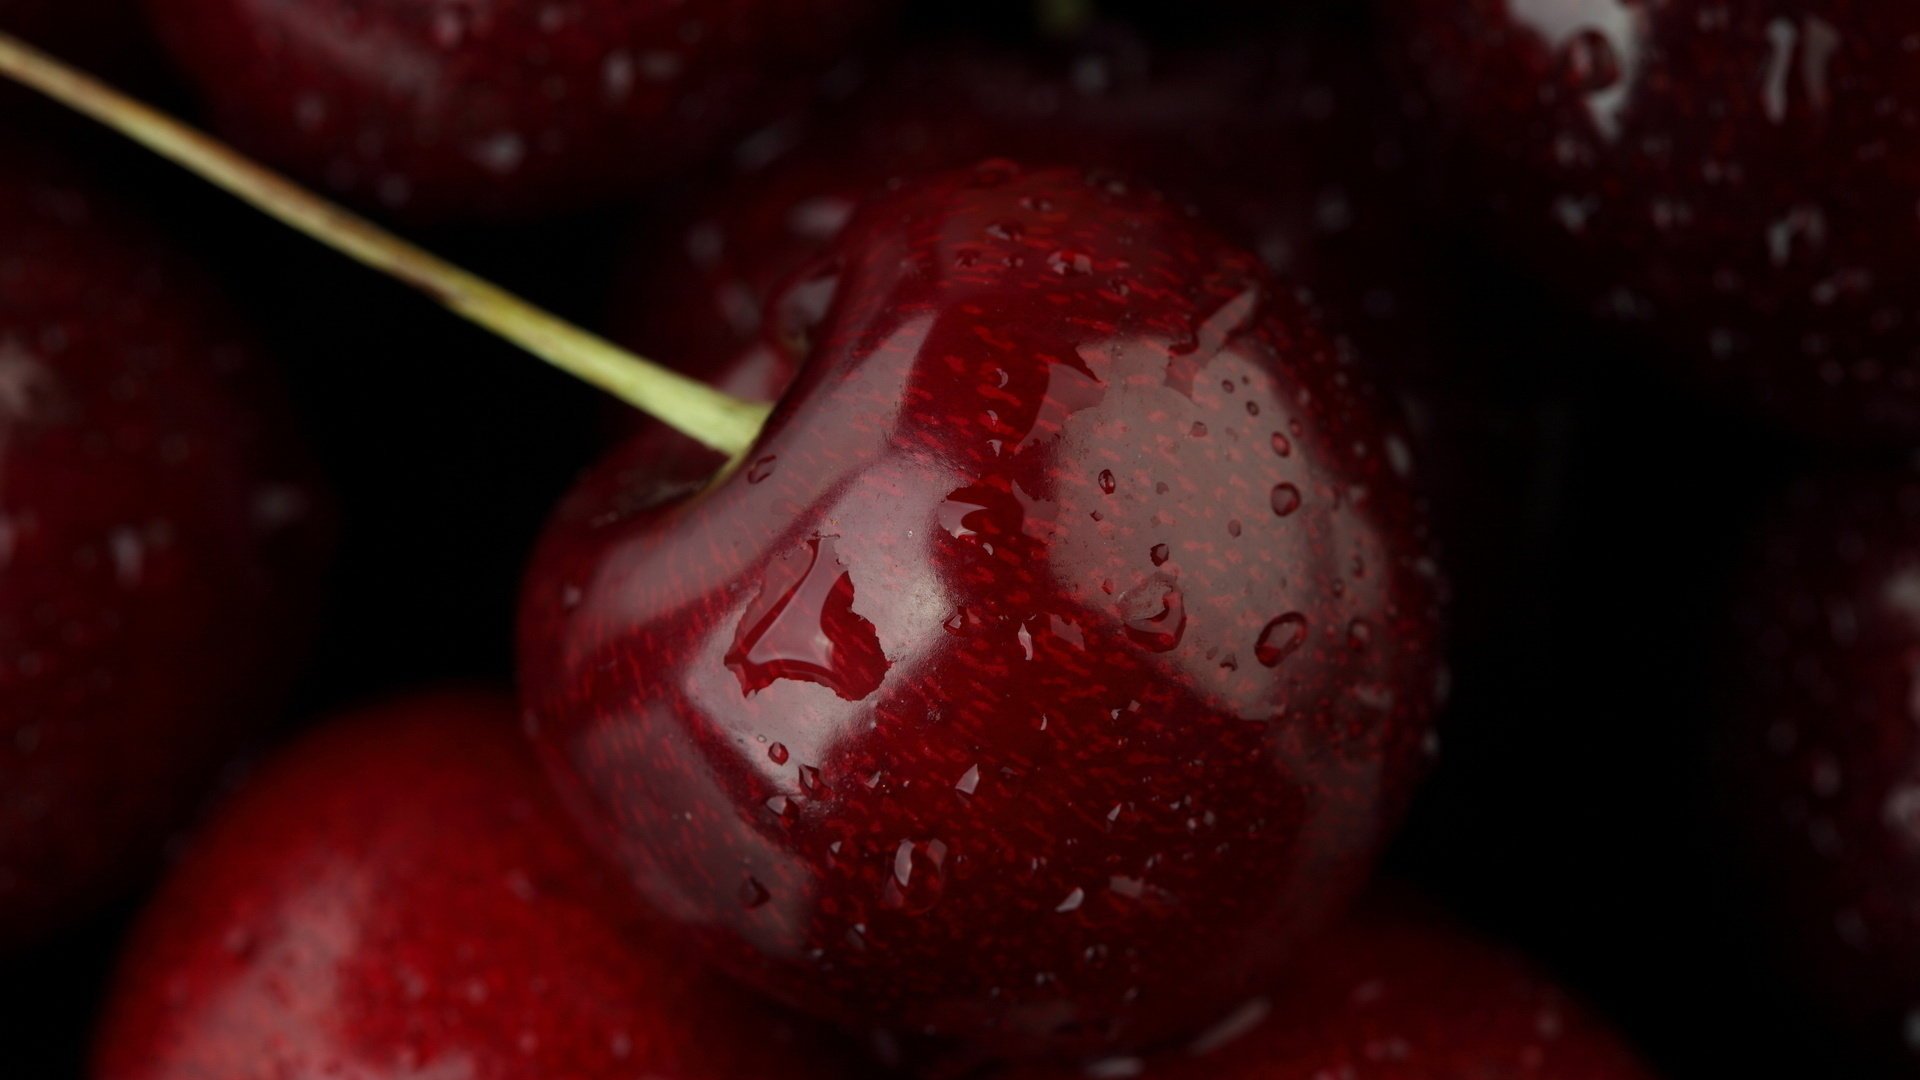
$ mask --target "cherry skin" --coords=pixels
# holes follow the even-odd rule
[[[358,201],[420,218],[537,214],[619,194],[634,183],[670,175],[765,116],[825,68],[887,7],[886,0],[571,0],[567,2],[438,0],[370,6],[353,0],[146,0],[155,30],[223,127],[242,146]]]
[[[1652,1080],[1652,1076],[1609,1028],[1518,957],[1461,931],[1406,900],[1374,901],[1325,937],[1303,961],[1297,976],[1273,992],[1250,998],[1183,1046],[1137,1059],[1109,1059],[1083,1071],[1036,1067],[1008,1072],[1001,1080],[1061,1080],[1092,1075],[1161,1080],[1458,1080],[1498,1077],[1508,1080]]]
[[[555,780],[649,905],[751,985],[846,1025],[886,1024],[1018,1055],[1103,1052],[1193,1027],[1285,969],[1300,941],[1341,910],[1364,880],[1418,773],[1437,691],[1436,599],[1400,440],[1353,370],[1257,263],[1157,197],[1084,172],[991,163],[910,183],[863,209],[817,263],[768,302],[770,342],[805,354],[800,374],[738,470],[693,497],[661,506],[626,480],[648,448],[628,445],[569,496],[536,554],[521,614],[521,678],[530,731]]]
[[[0,136],[0,946],[23,941],[97,904],[150,856],[235,742],[271,715],[303,642],[329,529],[307,459],[288,439],[287,407],[213,283],[63,163],[35,145]]]
[[[515,736],[510,700],[482,692],[441,692],[396,700],[335,721],[297,743],[263,769],[206,827],[137,925],[97,1037],[94,1075],[102,1080],[335,1075],[376,1078],[455,1074],[475,1080],[659,1077],[675,1080],[727,1080],[745,1076],[844,1078],[857,1070],[830,1045],[699,970],[631,916],[621,888],[573,833]]]
[[[734,369],[738,393],[775,397],[792,371],[768,367],[771,357],[736,366],[734,353],[757,347],[765,297],[833,240],[859,202],[893,180],[999,157],[1102,168],[1145,179],[1195,206],[1284,277],[1308,288],[1335,328],[1354,335],[1370,357],[1402,368],[1420,340],[1405,327],[1405,233],[1396,215],[1398,168],[1407,156],[1359,83],[1366,76],[1357,45],[1337,35],[1262,37],[1235,45],[1163,48],[1114,25],[1097,25],[1069,44],[1043,49],[1010,49],[962,39],[914,49],[883,68],[848,104],[816,119],[796,146],[768,165],[743,169],[717,190],[659,215],[664,242],[642,245],[616,309],[618,336],[656,357],[704,377]]]
[[[1500,231],[1543,272],[1565,278],[1605,315],[1643,328],[1705,379],[1736,399],[1810,432],[1846,439],[1909,440],[1920,434],[1920,234],[1912,192],[1920,170],[1920,70],[1913,61],[1920,9],[1905,0],[1803,0],[1782,4],[1746,0],[1703,13],[1697,5],[1595,0],[1516,4],[1501,0],[1392,0],[1392,8],[1431,96],[1437,135],[1462,153],[1464,206],[1500,208]]]
[[[1920,477],[1909,471],[1815,474],[1798,483],[1774,514],[1749,572],[1740,615],[1725,738],[1729,807],[1738,813],[1740,849],[1759,886],[1741,894],[1757,904],[1783,966],[1821,1006],[1914,1074],[1920,1064],[1914,1033],[1920,1022],[1920,742],[1915,687],[1920,676]]]

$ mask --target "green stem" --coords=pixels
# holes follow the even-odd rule
[[[1,32],[0,73],[104,124],[329,247],[413,287],[472,322],[735,460],[744,455],[756,438],[772,406],[738,399],[634,354],[554,316],[319,197],[200,132]]]

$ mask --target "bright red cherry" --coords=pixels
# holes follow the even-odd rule
[[[842,1022],[964,1038],[1009,1054],[1104,1052],[1195,1028],[1285,971],[1302,940],[1338,913],[1362,883],[1418,772],[1437,689],[1435,584],[1408,481],[1406,445],[1350,367],[1258,263],[1161,199],[1095,174],[992,163],[911,183],[863,208],[820,259],[769,300],[768,346],[804,355],[799,377],[736,472],[675,503],[627,477],[651,449],[630,444],[569,496],[538,553],[524,594],[521,677],[531,731],[555,778],[650,906],[737,975],[795,1005]]]
[[[1485,943],[1405,901],[1375,901],[1317,943],[1282,989],[1249,998],[1182,1046],[1140,1058],[1109,1058],[1081,1070],[1025,1069],[1009,1073],[1001,1080],[1066,1080],[1089,1077],[1127,1077],[1148,1080],[1503,1080],[1653,1080],[1650,1073],[1608,1027],[1516,955]]]
[[[67,166],[21,140],[0,136],[0,948],[91,908],[151,856],[234,742],[270,717],[290,672],[314,598],[327,521],[306,459],[289,441],[286,405],[212,282]]]
[[[242,145],[358,201],[421,217],[540,213],[619,193],[637,181],[656,179],[688,165],[772,111],[826,68],[887,5],[885,0],[490,0],[371,5],[351,0],[146,0],[154,27],[222,125]]]
[[[508,700],[483,693],[444,693],[402,699],[341,719],[300,741],[251,779],[198,837],[137,927],[98,1035],[93,1075],[101,1080],[196,1080],[203,1077],[343,1076],[377,1078],[457,1076],[474,1080],[613,1080],[639,1076],[694,1080],[752,1077],[848,1077],[857,1071],[837,1050],[690,965],[666,943],[632,921],[622,888],[580,844],[519,745]]]
[[[1782,958],[1813,999],[1906,1066],[1904,1076],[1920,1068],[1920,475],[1892,472],[1815,475],[1799,483],[1771,523],[1749,577],[1738,629],[1735,679],[1726,730],[1732,808],[1739,810],[1747,865],[1757,870],[1761,887],[1743,892],[1764,914]]]
[[[1433,100],[1432,126],[1463,161],[1463,205],[1500,210],[1502,233],[1544,271],[1571,281],[1606,315],[1643,328],[1728,393],[1804,428],[1845,438],[1912,439],[1920,430],[1920,223],[1913,192],[1920,169],[1919,8],[1907,0],[1752,0],[1712,5],[1604,0],[1394,0],[1391,4]]]

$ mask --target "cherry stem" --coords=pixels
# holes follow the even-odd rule
[[[0,73],[114,130],[325,245],[417,289],[463,317],[736,461],[750,448],[771,410],[771,404],[741,400],[634,354],[557,317],[327,201],[199,131],[1,32]]]

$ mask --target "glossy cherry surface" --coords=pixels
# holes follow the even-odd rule
[[[1739,647],[1725,732],[1732,808],[1739,812],[1743,853],[1762,886],[1745,894],[1765,915],[1771,940],[1810,998],[1870,1035],[1874,1045],[1920,1069],[1920,752],[1920,474],[1891,470],[1871,473],[1820,473],[1801,480],[1777,509],[1750,570],[1736,638]]]
[[[681,169],[766,115],[836,61],[851,39],[887,7],[886,0],[484,0],[371,5],[344,0],[146,0],[155,28],[227,132],[247,148],[360,201],[417,217],[539,213],[621,193],[627,186]]]
[[[295,744],[250,780],[199,835],[136,929],[98,1036],[94,1075],[102,1080],[185,1080],[203,1077],[349,1076],[361,1079],[456,1075],[471,1080],[596,1080],[642,1076],[676,1080],[733,1080],[740,1077],[849,1077],[858,1071],[833,1048],[696,968],[632,919],[621,887],[575,837],[515,735],[511,702],[492,694],[444,692],[393,701],[336,721]]]
[[[327,522],[307,462],[289,440],[285,404],[212,282],[65,164],[21,140],[0,136],[0,947],[84,912],[149,857],[237,738],[269,721],[298,650],[315,593]]]
[[[1430,125],[1466,165],[1459,196],[1467,207],[1499,209],[1502,232],[1543,271],[1570,281],[1605,315],[1638,325],[1725,392],[1802,428],[1847,439],[1910,439],[1920,433],[1920,226],[1912,191],[1920,169],[1920,8],[1904,0],[1750,0],[1712,5],[1595,0],[1390,0],[1434,103]]]
[[[742,169],[716,192],[661,215],[665,242],[643,247],[617,311],[621,336],[650,355],[703,375],[733,366],[735,352],[757,346],[765,300],[784,279],[834,239],[860,200],[894,180],[997,158],[1108,169],[1155,184],[1190,203],[1289,282],[1306,287],[1337,329],[1354,334],[1375,358],[1401,367],[1412,342],[1400,331],[1410,260],[1393,190],[1407,154],[1360,85],[1369,75],[1357,44],[1333,33],[1305,36],[1260,35],[1237,45],[1163,47],[1114,25],[1097,25],[1066,45],[1020,49],[968,39],[915,47],[881,69],[848,104],[815,119],[801,139],[773,162]],[[751,380],[733,387],[744,394],[757,391]]]
[[[1479,940],[1405,900],[1374,901],[1320,941],[1281,989],[1247,999],[1182,1046],[1140,1058],[1109,1058],[1080,1070],[1016,1069],[1001,1080],[1042,1080],[1094,1076],[1174,1080],[1653,1080],[1610,1028],[1517,956]]]
[[[806,355],[800,374],[739,471],[695,497],[666,504],[628,477],[648,447],[621,450],[567,499],[536,558],[524,596],[521,677],[530,728],[557,781],[656,911],[702,940],[719,963],[791,1003],[842,1021],[967,1038],[1008,1053],[1102,1051],[1193,1026],[1285,968],[1300,940],[1340,910],[1364,879],[1416,776],[1437,693],[1435,584],[1405,472],[1407,447],[1339,355],[1257,263],[1154,196],[1084,172],[993,163],[909,184],[862,210],[821,259],[770,300],[769,342]]]

